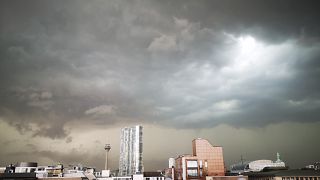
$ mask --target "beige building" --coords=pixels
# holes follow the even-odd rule
[[[225,169],[223,155],[223,151],[221,146],[212,146],[208,141],[204,139],[199,138],[192,141],[192,149],[193,151],[192,155],[182,155],[178,156],[175,160],[175,174],[174,179],[178,180],[197,179],[204,179],[208,176],[225,176]]]

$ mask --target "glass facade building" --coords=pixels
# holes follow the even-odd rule
[[[142,139],[143,131],[142,133],[143,127],[141,126],[133,126],[135,127],[124,128],[121,130],[120,149],[119,171],[119,175],[122,176],[129,176],[135,174],[140,174],[142,173],[144,168],[143,165],[142,155],[143,149],[143,144]]]
[[[208,141],[204,139],[198,138],[199,139],[194,139],[192,142],[193,152],[193,156],[197,156],[199,163],[199,167],[205,167],[203,168],[205,171],[206,175],[211,176],[224,176],[225,174],[225,168],[223,156],[223,151],[221,146],[212,146]]]
[[[199,138],[193,140],[192,143],[193,155],[181,155],[176,158],[175,174],[174,179],[177,180],[201,179],[206,179],[207,176],[225,176],[225,168],[223,156],[223,150],[221,146],[212,146],[208,141],[204,139]]]

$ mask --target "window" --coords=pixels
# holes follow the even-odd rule
[[[198,164],[196,160],[187,160],[187,168],[197,168],[198,166]]]
[[[188,169],[187,172],[188,177],[198,177],[198,174],[197,169]]]

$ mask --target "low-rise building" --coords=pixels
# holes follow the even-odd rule
[[[231,165],[230,172],[236,174],[241,174],[247,172],[259,172],[266,168],[284,168],[286,167],[284,162],[280,159],[280,155],[281,154],[277,153],[277,159],[274,163],[272,160],[259,160],[242,162],[235,164]]]
[[[15,173],[28,173],[35,172],[38,165],[36,162],[22,162],[18,163],[15,167]]]
[[[278,171],[258,172],[250,172],[244,174],[247,175],[249,179],[250,180],[320,180],[320,171],[312,170],[307,170],[296,169],[292,170],[282,170]]]
[[[144,172],[143,175],[143,180],[165,180],[165,179],[164,175],[160,172]]]
[[[320,162],[316,162],[313,164],[305,166],[304,170],[305,169],[309,169],[316,170],[320,170]]]

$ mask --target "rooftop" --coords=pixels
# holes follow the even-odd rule
[[[255,172],[245,173],[243,174],[250,176],[273,176],[271,177],[280,176],[299,176],[303,177],[310,176],[320,176],[320,171],[312,170],[308,170],[295,169],[291,170],[281,170],[277,171],[261,172]]]

